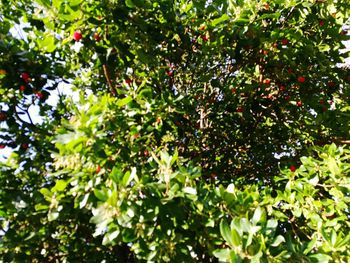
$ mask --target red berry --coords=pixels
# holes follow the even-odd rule
[[[209,37],[205,35],[202,35],[201,37],[204,42],[207,42],[209,39]]]
[[[125,79],[126,84],[129,85],[133,82],[132,81],[131,79]]]
[[[300,107],[303,105],[302,101],[297,101],[296,104],[299,108]]]
[[[342,35],[347,35],[347,31],[345,30],[343,30],[339,33]]]
[[[38,97],[36,98],[43,99],[44,98],[44,94],[40,91],[39,91],[34,94]]]
[[[96,173],[98,173],[102,170],[101,169],[100,165],[97,165],[96,169]]]
[[[19,91],[23,91],[21,92],[25,91],[25,86],[23,85],[21,85],[19,89],[21,90]]]
[[[269,79],[265,79],[264,78],[263,83],[269,85],[271,82],[271,80]]]
[[[278,48],[278,43],[274,42],[276,43],[273,43],[273,46],[272,44],[273,48]]]
[[[293,74],[294,71],[292,70],[294,69],[288,68],[288,74]]]
[[[281,91],[285,91],[286,87],[283,85],[279,85],[279,90]]]
[[[93,36],[95,40],[97,42],[99,42],[101,40],[101,36],[96,32],[96,34],[95,32]]]
[[[289,41],[289,40],[285,38],[281,40],[282,45],[288,45]]]
[[[296,171],[296,167],[293,165],[291,165],[290,168],[289,168],[291,172],[295,172]]]
[[[320,27],[324,26],[324,23],[326,23],[322,20],[319,21],[319,25]]]
[[[170,78],[173,74],[173,72],[171,71],[167,71],[166,73]]]
[[[236,112],[242,113],[243,111],[243,107],[239,106],[236,108]]]
[[[285,95],[285,100],[288,101],[291,99],[291,96],[287,95],[286,97]]]
[[[23,72],[23,74],[22,72],[20,77],[24,80],[23,81],[27,83],[28,82],[30,81],[30,77],[28,73],[27,72]]]
[[[78,42],[79,41],[82,39],[82,35],[81,32],[77,31],[75,31],[73,35],[74,40]]]
[[[4,149],[6,146],[7,145],[1,144],[0,145],[0,149]]]
[[[5,121],[7,117],[7,114],[4,112],[0,112],[0,121]]]
[[[231,91],[232,94],[236,94],[237,91],[236,88],[232,88]]]
[[[145,157],[148,157],[149,156],[149,152],[146,148],[143,153]]]
[[[336,86],[336,83],[332,81],[330,81],[327,83],[328,87],[333,88]]]
[[[27,143],[23,143],[22,142],[21,147],[23,150],[27,150],[29,146]]]
[[[322,99],[321,98],[319,102],[322,106],[324,104],[324,100]]]
[[[304,83],[306,79],[305,78],[304,76],[299,76],[298,79],[297,79],[299,83]]]

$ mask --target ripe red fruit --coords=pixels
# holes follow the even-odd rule
[[[328,87],[333,88],[336,86],[336,83],[332,81],[330,81],[327,83]]]
[[[149,152],[146,148],[143,153],[145,157],[148,157],[149,156]]]
[[[291,96],[287,95],[286,97],[285,95],[285,100],[288,101],[291,99]]]
[[[133,82],[132,81],[131,79],[125,79],[126,84],[129,85]]]
[[[7,114],[4,112],[0,112],[0,121],[5,121],[7,117]]]
[[[21,92],[25,91],[25,86],[23,85],[21,85],[19,89],[21,90],[19,91],[23,91]]]
[[[209,37],[205,35],[202,35],[201,37],[204,42],[207,42],[209,39]]]
[[[324,26],[324,21],[322,20],[319,21],[319,25],[320,27]]]
[[[306,79],[304,76],[299,76],[297,80],[298,80],[299,83],[304,83]]]
[[[289,41],[289,40],[285,38],[281,40],[282,45],[288,45]]]
[[[278,43],[274,42],[276,43],[273,43],[273,46],[272,44],[273,48],[278,48]]]
[[[28,82],[30,81],[30,77],[28,73],[27,72],[23,72],[23,74],[22,72],[20,77],[24,80],[23,81],[27,83]]]
[[[82,35],[81,32],[77,31],[75,31],[73,35],[74,40],[78,42],[79,41],[82,39]]]
[[[237,91],[236,88],[232,88],[231,91],[232,94],[236,94]]]
[[[302,101],[297,101],[296,104],[299,108],[300,107],[303,105]]]
[[[96,32],[96,34],[95,32],[93,36],[95,40],[97,42],[98,42],[102,39],[100,35]]]
[[[6,146],[7,145],[1,144],[0,145],[0,149],[4,149]]]
[[[101,169],[100,165],[97,165],[96,169],[96,173],[98,173],[102,170]]]
[[[34,94],[38,97],[36,98],[43,99],[44,98],[44,94],[40,91],[39,91]]]
[[[279,90],[281,91],[285,91],[286,87],[283,85],[279,85]]]
[[[289,168],[291,172],[295,172],[296,171],[296,167],[293,165],[291,165],[290,168]]]
[[[243,111],[243,107],[239,106],[236,108],[236,112],[242,113]]]
[[[271,82],[271,80],[269,79],[265,79],[264,78],[263,83],[269,85]]]
[[[170,78],[173,74],[173,72],[171,71],[167,71],[166,73]]]
[[[21,147],[23,150],[27,150],[29,146],[27,143],[23,143],[22,142]]]

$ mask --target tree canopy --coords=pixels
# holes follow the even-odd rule
[[[4,0],[0,3],[0,151],[10,148],[13,154],[0,165],[0,253],[2,262],[321,262],[348,262],[350,255],[350,174],[350,134],[350,70],[342,65],[350,52],[344,50],[344,41],[350,40],[347,30],[350,26],[350,2],[341,0],[235,0],[176,0],[111,0],[107,1],[59,0],[14,1]],[[65,86],[79,95],[74,99],[61,91]]]

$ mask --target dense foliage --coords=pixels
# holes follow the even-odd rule
[[[23,0],[0,2],[0,59],[0,151],[11,148],[12,156],[1,164],[0,175],[0,253],[2,262],[236,262],[348,262],[350,255],[349,207],[350,175],[349,123],[350,71],[340,65],[348,55],[342,42],[350,39],[348,35],[350,2],[337,0],[212,1],[128,0],[92,1]],[[73,99],[61,92],[66,86],[80,97]]]

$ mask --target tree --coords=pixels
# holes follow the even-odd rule
[[[14,153],[0,168],[0,215],[3,227],[0,248],[3,262],[62,262],[115,262],[151,261],[160,262],[243,262],[327,261],[346,262],[349,258],[349,151],[347,147],[349,136],[349,91],[350,73],[347,68],[338,66],[349,53],[339,53],[349,36],[347,32],[350,2],[342,1],[251,1],[142,1],[136,0],[114,1],[23,1],[5,1],[1,4],[0,59],[1,120],[0,148],[11,147]],[[62,82],[80,94],[79,102],[74,101],[59,93],[57,105],[48,104],[48,98],[58,91]],[[19,24],[25,25],[22,38],[13,36],[9,30]],[[30,113],[34,104],[39,108],[40,121],[36,121]]]

